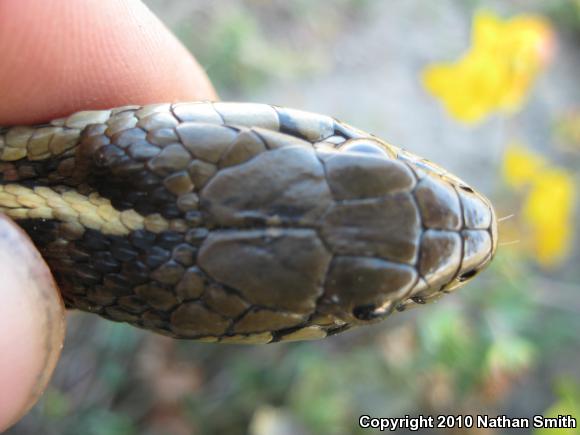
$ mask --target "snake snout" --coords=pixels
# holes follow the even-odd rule
[[[490,201],[462,180],[451,174],[435,164],[401,149],[397,158],[412,168],[417,177],[417,184],[412,193],[420,214],[421,226],[417,255],[417,281],[410,292],[405,296],[405,300],[398,305],[397,309],[402,310],[409,306],[425,303],[436,299],[446,292],[458,288],[478,274],[492,260],[497,244],[497,226],[495,214]]]
[[[462,204],[464,223],[461,235],[463,242],[462,262],[456,276],[444,289],[448,291],[458,288],[473,278],[488,265],[495,253],[497,245],[497,221],[494,209],[489,200],[471,189],[460,186],[458,193]]]

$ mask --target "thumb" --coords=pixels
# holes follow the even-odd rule
[[[48,268],[26,235],[5,216],[0,215],[0,403],[0,432],[21,418],[35,403],[48,383],[61,351],[64,334],[64,308],[57,288]]]

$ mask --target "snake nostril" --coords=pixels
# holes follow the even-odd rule
[[[375,314],[376,306],[371,304],[366,305],[361,305],[354,308],[352,312],[353,316],[359,320],[366,321],[372,320],[378,316]]]
[[[422,304],[420,305],[426,304],[426,302],[423,298],[419,296],[416,296],[411,298],[412,301],[418,304]]]
[[[462,190],[472,193],[474,193],[474,190],[470,187],[465,185],[461,185],[459,186]]]
[[[474,269],[461,274],[458,278],[458,280],[461,282],[465,281],[475,276],[476,275],[478,271]]]

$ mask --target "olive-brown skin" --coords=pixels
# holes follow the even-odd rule
[[[27,231],[55,273],[67,305],[176,337],[210,341],[255,343],[319,338],[383,318],[392,312],[435,299],[471,278],[491,260],[497,244],[496,218],[490,202],[463,182],[433,164],[326,116],[260,104],[230,103],[176,103],[77,113],[43,126],[0,128],[0,210],[13,218]]]

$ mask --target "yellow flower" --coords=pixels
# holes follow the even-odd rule
[[[556,168],[542,171],[536,178],[525,202],[523,209],[523,217],[530,227],[534,236],[532,244],[536,259],[541,265],[549,267],[555,265],[562,260],[569,251],[572,234],[571,216],[573,205],[574,184],[569,174],[564,170]]]
[[[555,265],[564,259],[569,250],[573,231],[572,216],[574,205],[574,183],[571,175],[565,170],[550,164],[540,155],[530,152],[520,145],[512,145],[506,150],[503,167],[503,176],[507,183],[514,188],[520,190],[527,187],[522,213],[523,223],[530,232],[530,239],[523,244],[525,248],[530,248],[535,258],[542,266],[550,267]]]
[[[481,12],[475,15],[472,36],[472,46],[462,58],[453,63],[438,63],[426,68],[423,74],[423,82],[427,90],[442,101],[447,110],[458,120],[469,123],[478,122],[494,111],[509,112],[517,111],[521,107],[528,92],[536,77],[546,64],[550,56],[553,38],[550,26],[542,17],[522,15],[505,21],[489,12]]]
[[[532,152],[520,144],[514,143],[508,147],[504,155],[503,166],[503,176],[508,185],[514,188],[519,189],[532,182],[541,170],[548,165],[547,161],[540,155]]]

